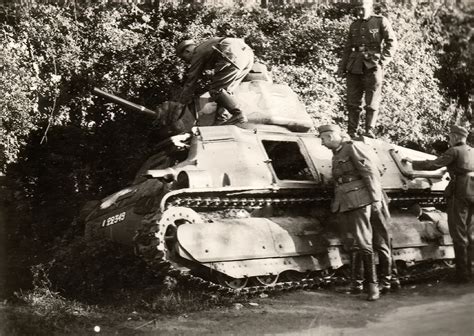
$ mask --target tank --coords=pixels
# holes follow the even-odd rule
[[[311,130],[313,123],[296,94],[286,85],[273,83],[255,75],[241,85],[235,94],[250,122],[242,125],[211,126],[216,108],[205,95],[196,102],[198,112],[182,111],[174,119],[181,123],[175,134],[157,145],[156,153],[145,162],[130,185],[103,199],[90,209],[85,219],[86,237],[109,239],[129,246],[158,272],[204,287],[239,292],[275,288],[300,288],[333,278],[347,268],[350,238],[344,235],[343,225],[329,209],[332,194],[331,153]],[[389,230],[392,234],[394,259],[406,278],[419,277],[421,273],[451,266],[454,254],[443,206],[443,191],[449,181],[445,170],[413,172],[400,158],[407,156],[417,159],[432,159],[432,155],[405,148],[380,140],[361,137],[361,141],[372,149],[374,158],[383,169],[382,183],[389,198],[392,218]],[[175,112],[176,104],[169,103],[162,106],[171,106]]]

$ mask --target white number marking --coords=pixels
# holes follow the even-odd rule
[[[122,212],[122,213],[112,216],[103,220],[101,225],[102,227],[106,227],[112,225],[113,225],[124,220],[126,215],[126,212]]]

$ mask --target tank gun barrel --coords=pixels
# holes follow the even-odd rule
[[[129,101],[102,90],[95,87],[93,89],[93,93],[96,95],[106,99],[119,105],[123,107],[129,108],[133,110],[152,117],[159,117],[158,113],[143,106]]]

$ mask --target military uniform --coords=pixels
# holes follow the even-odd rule
[[[364,93],[365,94],[366,128],[367,133],[372,130],[375,126],[381,99],[381,92],[384,73],[384,68],[389,63],[395,52],[397,45],[397,41],[389,21],[385,17],[377,15],[372,15],[367,20],[359,19],[353,22],[350,26],[348,36],[345,45],[342,59],[339,65],[340,72],[347,73],[347,92],[346,103],[349,115],[348,128],[348,132],[352,137],[357,131],[360,114],[362,110]]]
[[[210,95],[215,99],[221,92],[232,93],[238,85],[250,71],[254,62],[254,55],[252,50],[242,39],[234,38],[219,38],[217,37],[208,39],[200,44],[195,48],[187,74],[183,90],[180,97],[180,102],[187,103],[193,97],[197,82],[205,70],[213,70],[209,91]]]
[[[472,277],[471,261],[473,245],[472,237],[474,208],[474,149],[465,143],[461,142],[450,148],[435,160],[413,161],[413,169],[418,170],[435,170],[443,167],[447,167],[451,179],[445,191],[445,195],[447,202],[448,224],[455,251],[456,267],[457,275],[459,280],[467,280]],[[453,127],[454,132],[459,131],[460,127]],[[467,131],[461,128],[460,132],[465,132],[467,137]]]
[[[369,156],[367,146],[361,142],[348,141],[343,143],[334,153],[332,161],[332,171],[335,184],[335,195],[331,206],[333,212],[339,212],[344,218],[347,226],[355,241],[358,252],[361,256],[365,271],[365,281],[369,283],[376,283],[377,279],[375,271],[374,254],[374,248],[379,254],[382,283],[386,286],[390,286],[392,259],[390,241],[390,235],[387,228],[389,218],[389,214],[386,208],[386,203],[380,179],[380,169]],[[353,274],[359,271],[356,259],[360,256],[353,254],[352,267],[354,268]]]

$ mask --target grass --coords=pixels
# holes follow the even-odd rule
[[[95,326],[100,326],[104,335],[104,330],[120,330],[121,334],[136,333],[130,326],[131,320],[144,322],[137,325],[150,323],[160,317],[174,315],[184,315],[188,313],[212,308],[218,306],[229,306],[237,300],[234,298],[220,297],[213,295],[206,295],[192,290],[178,289],[177,291],[165,294],[160,293],[155,290],[155,295],[150,295],[154,289],[146,289],[140,292],[136,289],[125,291],[104,299],[105,303],[97,305],[89,305],[73,300],[67,299],[58,294],[49,290],[37,288],[33,290],[17,294],[16,300],[0,304],[0,335],[14,336],[19,335],[74,335],[91,334]]]
[[[107,330],[119,330],[121,334],[136,334],[137,330],[130,327],[132,321],[151,323],[161,316],[179,315],[220,306],[230,306],[237,301],[242,302],[242,298],[224,297],[199,291],[179,284],[172,290],[162,290],[159,279],[152,274],[147,274],[147,270],[130,264],[131,260],[129,256],[122,258],[117,257],[115,267],[100,266],[86,269],[77,267],[76,262],[85,263],[80,258],[53,260],[49,263],[36,265],[30,269],[33,280],[32,288],[28,290],[19,290],[0,305],[0,336],[31,335],[71,335],[94,334],[94,327],[101,326],[100,334],[107,334]],[[54,277],[55,281],[50,280],[50,276],[59,270],[65,272],[77,272],[64,277]],[[118,285],[111,286],[109,278],[113,278]],[[95,283],[90,283],[95,277],[99,280]],[[68,264],[73,259],[75,264]],[[112,274],[106,274],[109,270]],[[122,275],[126,274],[125,280]]]

